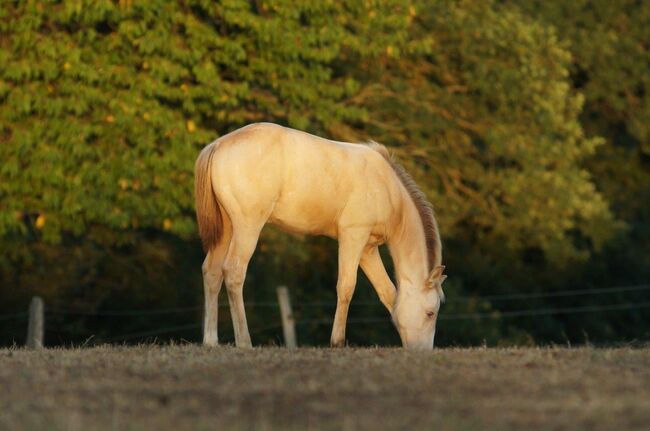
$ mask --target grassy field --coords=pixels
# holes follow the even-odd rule
[[[168,430],[287,429],[291,430],[422,429],[533,429],[602,430],[650,429],[650,348],[638,349],[551,348],[547,349],[442,349],[421,353],[379,348],[351,349],[304,349],[260,348],[242,351],[231,347],[205,348],[194,345],[171,346],[105,347],[82,349],[56,349],[33,352],[20,349],[0,349],[0,429],[15,430],[39,429],[64,430]]]

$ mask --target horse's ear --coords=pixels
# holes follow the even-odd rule
[[[433,288],[441,284],[445,280],[447,276],[442,274],[446,266],[442,265],[437,265],[431,272],[427,279],[426,283],[428,287]]]

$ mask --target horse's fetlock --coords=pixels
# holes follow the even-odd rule
[[[219,344],[218,341],[218,337],[216,333],[217,332],[206,332],[204,335],[203,341],[203,345],[206,346],[216,346]]]

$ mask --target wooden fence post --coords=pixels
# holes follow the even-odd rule
[[[295,320],[292,312],[288,288],[285,286],[281,286],[277,288],[277,293],[281,316],[285,343],[287,348],[296,348],[297,344],[295,328]]]
[[[44,322],[44,307],[43,300],[39,297],[33,297],[30,303],[29,310],[29,316],[27,338],[26,344],[28,349],[38,349],[43,348]]]

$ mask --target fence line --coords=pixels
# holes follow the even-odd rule
[[[107,310],[89,311],[61,308],[48,309],[47,314],[64,315],[96,316],[103,317],[115,317],[130,316],[153,315],[169,314],[184,313],[202,310],[202,307],[195,306],[191,307],[183,307],[164,309],[149,310],[145,309]]]
[[[650,302],[644,302],[640,303],[627,303],[604,306],[590,306],[578,307],[556,308],[528,309],[505,311],[494,310],[490,312],[478,313],[473,313],[441,314],[439,317],[440,320],[459,320],[481,318],[492,318],[513,317],[536,316],[562,314],[578,314],[588,312],[611,311],[618,310],[641,309],[650,307]]]
[[[582,296],[611,293],[641,291],[650,290],[650,284],[639,285],[588,289],[580,289],[550,292],[518,293],[510,294],[477,296],[462,296],[448,298],[446,302],[466,302],[478,300],[496,301],[522,299],[537,299],[542,298]],[[203,310],[202,306],[193,306],[191,307],[179,307],[153,310],[147,309],[103,310],[93,311],[77,310],[70,308],[58,308],[48,309],[46,313],[51,314],[114,317],[129,316],[190,313]],[[292,304],[294,308],[321,307],[334,307],[336,303],[335,298],[331,301],[297,302]],[[278,307],[277,302],[255,301],[249,301],[244,304],[250,308]],[[380,305],[379,300],[373,301],[353,301],[351,305]],[[14,313],[9,315],[0,315],[0,320],[8,320],[17,315],[22,316],[26,313]],[[227,308],[228,304],[220,304],[219,308]]]
[[[469,302],[479,300],[487,300],[494,301],[524,299],[534,299],[543,298],[580,296],[622,292],[643,291],[650,290],[650,284],[601,288],[582,289],[548,292],[538,292],[490,295],[457,296],[447,297],[445,303],[464,302]],[[295,303],[296,308],[309,307],[315,307],[336,306],[336,299],[328,302],[323,301],[300,303]],[[380,305],[379,300],[373,301],[356,301],[353,299],[351,305]],[[256,304],[251,304],[252,308]],[[246,303],[247,307],[250,304]]]
[[[502,312],[496,311],[489,313],[461,313],[446,315],[442,313],[439,317],[440,320],[457,320],[483,318],[499,319],[505,317],[516,317],[550,315],[559,314],[578,314],[588,312],[613,311],[618,311],[634,309],[650,308],[650,302],[642,302],[644,303],[631,304],[631,303],[606,306],[595,306],[560,308],[552,309],[526,310],[516,310],[508,312]],[[103,341],[108,343],[119,341],[158,335],[189,329],[197,328],[201,326],[200,324],[194,324],[174,327],[162,328],[158,330],[146,331],[136,333],[126,334],[122,336],[112,337]],[[388,316],[385,318],[367,318],[363,317],[357,318],[348,318],[347,324],[373,324],[378,323],[389,324],[392,322]],[[296,325],[332,325],[333,319],[323,318],[321,319],[303,319],[295,321]],[[281,329],[283,324],[274,324],[251,330],[249,334],[254,335],[272,329]],[[223,341],[232,341],[226,337]]]
[[[612,311],[638,309],[650,308],[650,302],[643,302],[639,303],[629,303],[617,304],[606,306],[591,306],[577,307],[536,309],[504,311],[494,310],[490,312],[478,313],[470,313],[440,314],[438,320],[454,320],[477,319],[485,318],[496,319],[502,318],[564,314],[578,314],[590,312]],[[360,318],[349,318],[346,323],[375,323],[390,322],[390,318],[376,318],[372,317],[366,318],[362,317]],[[334,319],[303,319],[296,322],[298,324],[332,324]]]
[[[502,294],[504,295],[490,295],[470,297],[466,297],[450,298],[450,302],[453,300],[459,300],[466,301],[478,299],[487,300],[501,300],[524,299],[530,299],[556,297],[582,296],[587,295],[611,293],[650,290],[650,284],[639,285],[603,288],[581,289],[549,292]]]
[[[500,311],[496,309],[483,312],[440,314],[439,320],[494,319],[565,314],[574,314],[628,310],[650,308],[650,302],[643,302],[631,303],[627,302],[607,305],[591,305],[556,308],[527,308],[504,311]],[[550,292],[521,293],[468,297],[456,297],[455,301],[486,300],[494,301],[503,300],[560,297],[576,297],[588,295],[611,293],[636,292],[650,290],[650,283],[640,285],[570,290]],[[88,311],[63,308],[46,309],[44,314],[55,315],[70,315],[106,317],[126,317],[195,312],[201,311],[204,307],[194,306],[152,310],[142,309],[108,310]],[[108,338],[104,342],[126,341],[131,339],[155,336],[163,334],[202,327],[197,323],[189,324],[130,333]],[[359,324],[390,323],[390,317],[381,318],[375,317],[348,318],[348,324]],[[334,320],[325,318],[305,319],[295,321],[295,325],[326,324],[331,325]],[[335,301],[329,302],[318,301],[294,304],[295,308],[308,307],[329,307],[335,305]],[[27,318],[27,313],[23,312],[0,314],[0,321],[20,320]],[[246,304],[249,307],[278,307],[278,302],[258,302],[252,301]],[[282,327],[279,323],[252,330],[251,334]],[[357,301],[356,305],[379,305],[379,301]],[[228,307],[225,303],[219,307]]]
[[[550,297],[560,297],[581,296],[593,294],[650,290],[650,285],[626,286],[625,287],[578,290],[555,292],[524,294],[497,295],[470,297],[459,297],[455,300],[474,300],[478,299],[493,300],[524,299]],[[152,310],[148,309],[110,310],[87,311],[61,308],[48,309],[44,313],[51,314],[89,316],[104,316],[109,317],[132,316],[184,313],[204,310],[200,305],[192,307],[181,307]],[[28,313],[22,312],[14,313],[0,314],[0,321],[13,320],[18,320],[26,317]],[[313,302],[293,304],[296,308],[307,306],[319,307],[336,305],[336,302]],[[246,303],[246,307],[278,307],[278,302],[251,302]],[[501,315],[516,313],[520,314],[527,310],[517,310],[513,311],[502,311]],[[379,305],[379,302],[355,302],[351,303],[358,305],[366,304]],[[228,304],[220,304],[219,308],[227,308]],[[577,309],[581,307],[573,307],[565,310]],[[468,313],[467,315],[474,315],[477,313]],[[536,309],[535,314],[540,314]],[[452,302],[451,298],[446,302]]]

